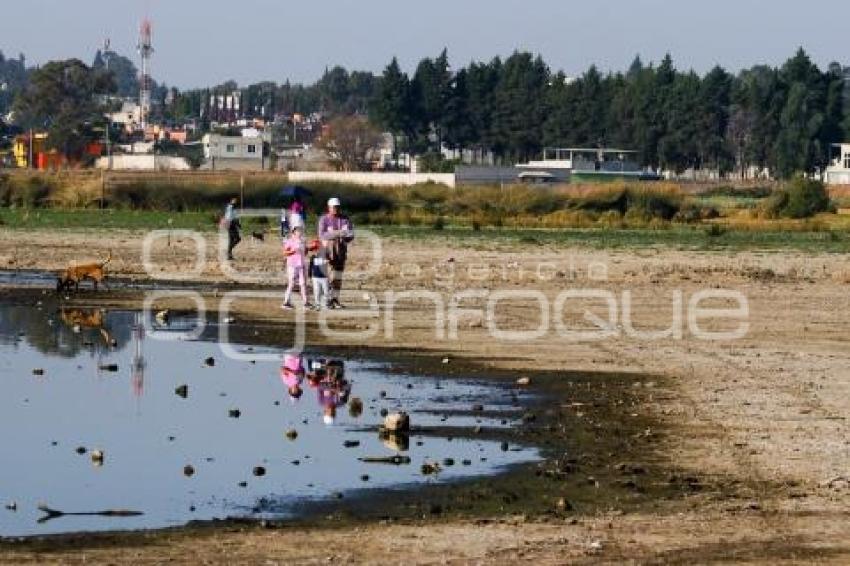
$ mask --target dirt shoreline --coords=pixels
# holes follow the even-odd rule
[[[529,558],[545,564],[569,561],[702,562],[738,560],[772,563],[784,560],[846,562],[850,557],[850,354],[847,315],[850,304],[850,263],[844,256],[790,252],[682,252],[668,248],[604,251],[549,246],[495,245],[475,248],[458,244],[388,240],[377,277],[349,283],[354,307],[376,297],[385,314],[387,291],[424,290],[449,299],[468,289],[533,289],[553,305],[563,290],[580,287],[610,291],[620,300],[624,291],[632,291],[635,327],[659,329],[670,323],[673,292],[681,291],[686,300],[702,289],[736,289],[749,301],[749,333],[732,342],[703,342],[686,333],[682,340],[645,340],[619,335],[597,342],[565,341],[554,332],[519,344],[492,339],[479,313],[460,321],[458,341],[440,340],[434,331],[439,318],[430,302],[399,301],[390,337],[382,325],[377,339],[353,344],[351,349],[418,352],[432,361],[450,358],[447,371],[488,373],[508,379],[530,374],[535,384],[563,387],[563,375],[585,375],[585,386],[562,392],[573,403],[578,390],[590,404],[614,374],[632,381],[609,396],[616,402],[628,394],[634,404],[618,418],[652,421],[649,443],[638,445],[666,481],[652,476],[638,505],[583,505],[587,473],[573,474],[558,484],[558,498],[531,481],[520,498],[537,502],[524,508],[471,506],[469,511],[447,509],[434,517],[421,506],[407,515],[393,512],[393,519],[327,520],[269,530],[255,526],[191,527],[175,531],[82,537],[67,543],[0,544],[0,560],[9,563],[94,560],[149,562],[165,561],[322,562],[330,558],[358,562],[382,559],[420,563],[482,561],[507,563]],[[72,231],[60,234],[6,231],[0,243],[0,268],[57,270],[71,260],[114,254],[113,274],[133,280],[150,279],[141,265],[139,234],[127,232]],[[266,298],[236,300],[232,315],[265,331],[276,327],[282,339],[292,321]],[[277,248],[272,243],[246,245],[236,266],[261,268],[260,286],[276,283]],[[540,315],[528,300],[504,300],[495,314],[501,329],[536,328]],[[215,262],[210,260],[195,280],[213,287],[203,298],[212,312],[230,287]],[[193,263],[189,241],[154,248],[153,258],[167,270]],[[577,421],[575,408],[564,402],[529,428],[546,441],[550,426],[573,426]],[[607,424],[622,406],[602,403],[582,419],[587,429],[610,439],[615,431],[595,429],[594,422]],[[134,300],[117,292],[104,297],[86,291],[70,300],[69,305],[126,305]],[[350,315],[335,315],[330,325],[348,332],[364,330],[368,320],[351,320]],[[600,470],[614,466],[617,450],[587,450]],[[308,318],[308,341],[333,347],[343,341],[318,334],[315,319]],[[354,251],[352,266],[365,266],[370,260],[365,250]],[[177,308],[188,305],[184,299],[162,299],[156,306]],[[559,497],[580,502],[573,511],[557,507]],[[578,313],[563,317],[570,325],[583,323]],[[601,484],[631,481],[611,474]],[[544,278],[534,266],[553,264]],[[419,266],[419,276],[411,277],[411,265]],[[473,275],[485,266],[489,277]],[[671,490],[670,473],[679,480]]]

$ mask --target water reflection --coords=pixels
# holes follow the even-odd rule
[[[157,339],[158,335],[199,323],[195,315],[176,316],[157,323],[135,312],[61,309],[55,305],[21,306],[0,304],[0,446],[13,457],[0,468],[0,499],[16,502],[17,511],[0,510],[0,534],[7,536],[72,531],[161,527],[229,515],[286,517],[309,502],[364,488],[393,488],[493,473],[505,465],[536,459],[537,451],[531,448],[504,450],[497,441],[442,437],[444,428],[498,427],[516,417],[513,391],[473,381],[440,381],[427,377],[391,373],[380,363],[337,359],[316,351],[293,357],[282,348],[243,344],[245,351],[276,354],[277,362],[233,360],[223,356],[216,342]],[[378,432],[387,412],[407,411],[415,424],[410,436]],[[442,469],[438,476],[423,475],[422,464],[446,460],[467,463]],[[39,523],[41,503],[64,513],[55,520]],[[469,412],[472,402],[487,404],[488,416]],[[145,513],[136,517],[102,513],[124,509]],[[32,368],[41,368],[44,373],[34,380]]]
[[[99,309],[69,309],[61,308],[54,302],[46,301],[33,306],[4,306],[0,311],[0,344],[16,346],[23,342],[44,354],[73,358],[84,352],[89,352],[94,356],[106,354],[113,348],[121,348],[129,339],[133,314],[119,311],[109,312]]]

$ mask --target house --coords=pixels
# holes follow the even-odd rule
[[[825,172],[824,180],[827,185],[850,185],[850,143],[842,143],[840,144],[832,144],[830,152],[830,163]]]
[[[267,165],[264,152],[264,144],[269,143],[270,135],[253,130],[244,132],[249,135],[235,136],[227,136],[220,134],[206,134],[202,139],[205,162],[203,169],[220,170],[264,170]]]
[[[127,132],[133,132],[138,128],[141,122],[141,106],[132,101],[123,101],[119,111],[106,114],[112,124],[119,125]]]

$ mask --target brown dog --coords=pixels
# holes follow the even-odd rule
[[[80,282],[86,279],[92,280],[96,291],[99,283],[104,283],[106,273],[104,268],[111,260],[111,252],[108,257],[104,262],[79,265],[71,265],[60,274],[57,280],[57,292],[70,289],[73,285],[75,290],[79,290]]]

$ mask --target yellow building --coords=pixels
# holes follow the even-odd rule
[[[21,168],[25,168],[29,167],[30,147],[29,133],[15,137],[13,152],[16,165]],[[45,151],[47,133],[36,133],[33,135],[32,150],[33,161],[37,155]]]

